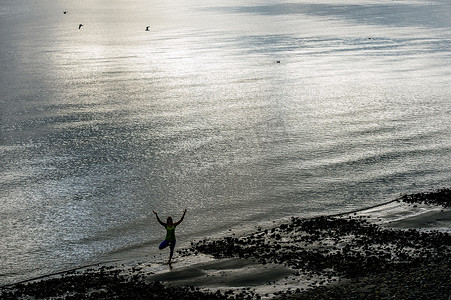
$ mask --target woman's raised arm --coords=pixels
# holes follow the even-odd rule
[[[181,218],[178,222],[174,223],[174,226],[176,226],[180,224],[183,220],[187,210],[185,208],[183,214]]]
[[[153,211],[153,212],[156,216],[157,220],[162,226],[166,227],[166,224],[161,221],[156,211]]]

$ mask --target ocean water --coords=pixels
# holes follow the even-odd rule
[[[78,266],[115,259],[128,259],[154,254],[164,235],[152,212],[157,209],[163,219],[170,214],[177,220],[185,208],[189,211],[177,231],[179,247],[202,236],[213,236],[230,228],[250,228],[256,224],[293,215],[305,217],[349,211],[385,202],[404,194],[451,186],[451,2],[447,0],[317,0],[275,1],[136,0],[126,1],[2,0],[0,4],[0,284],[6,284]]]

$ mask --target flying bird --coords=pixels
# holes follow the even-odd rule
[[[80,28],[84,25],[83,24],[79,24],[79,29],[82,29]]]

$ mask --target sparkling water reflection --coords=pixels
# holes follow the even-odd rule
[[[158,2],[136,0],[126,2],[84,1],[68,4],[39,1],[35,3],[8,0],[0,3],[1,57],[1,136],[0,282],[5,283],[91,262],[152,254],[162,234],[154,219],[152,208],[175,217],[188,207],[188,214],[178,233],[181,244],[193,238],[217,233],[232,227],[293,215],[305,216],[346,211],[391,200],[400,194],[450,185],[450,119],[450,4],[446,1],[338,1],[282,3],[257,3],[248,0],[232,7],[229,2],[183,1]]]

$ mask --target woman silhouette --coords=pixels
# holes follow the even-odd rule
[[[161,225],[165,227],[166,231],[166,237],[164,241],[160,244],[159,249],[161,250],[167,247],[168,246],[170,246],[170,253],[169,257],[168,264],[171,265],[171,259],[172,259],[175,246],[176,242],[175,234],[175,230],[176,226],[180,224],[183,220],[187,210],[185,209],[181,218],[178,222],[173,223],[172,217],[168,217],[166,223],[162,222],[159,217],[156,211],[153,211],[154,215],[155,214],[158,221]]]

